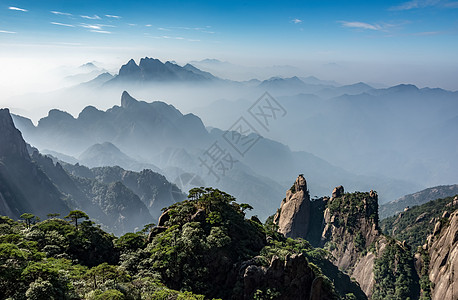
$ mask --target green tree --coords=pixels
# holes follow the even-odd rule
[[[21,219],[25,219],[24,220],[26,224],[27,228],[30,228],[30,226],[33,221],[33,219],[37,218],[35,217],[36,216],[30,213],[25,213],[20,216]]]
[[[82,219],[83,218],[87,220],[89,217],[86,213],[80,210],[73,210],[64,218],[69,219],[71,219],[75,224],[75,226],[78,230],[78,219]]]
[[[46,217],[51,218],[56,218],[60,216],[60,213],[50,213],[46,215],[48,216]]]

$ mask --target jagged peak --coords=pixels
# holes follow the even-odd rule
[[[132,105],[134,105],[139,102],[138,101],[130,95],[127,91],[123,91],[121,98],[121,107],[126,108],[132,107]]]
[[[303,174],[299,174],[295,182],[295,191],[307,191],[307,184],[306,179],[305,179]]]
[[[130,59],[126,65],[130,66],[133,65],[138,66],[135,61],[134,59]]]

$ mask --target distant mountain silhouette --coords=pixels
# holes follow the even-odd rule
[[[121,67],[117,76],[111,80],[108,81],[107,84],[122,83],[136,83],[159,82],[204,82],[218,79],[210,73],[202,71],[195,67],[189,64],[183,67],[168,61],[164,63],[157,59],[145,57],[141,59],[137,66],[136,62],[132,59],[126,64]]]
[[[199,159],[212,144],[223,136],[224,132],[215,128],[209,133],[199,118],[193,114],[184,115],[172,106],[161,102],[148,103],[137,100],[124,91],[121,98],[121,106],[116,106],[103,112],[91,106],[87,107],[75,118],[64,112],[52,110],[47,117],[40,120],[37,127],[30,128],[30,124],[22,118],[20,124],[29,124],[25,129],[25,135],[29,141],[40,149],[49,149],[79,158],[85,163],[95,166],[108,166],[122,165],[125,169],[138,170],[130,163],[134,160],[140,163],[157,165],[170,180],[176,180],[186,173],[195,174],[207,185],[218,187],[229,192],[242,201],[251,203],[259,209],[258,214],[263,218],[277,205],[275,200],[283,195],[287,184],[282,182],[283,178],[288,178],[304,171],[313,184],[315,190],[313,195],[321,195],[328,192],[337,183],[344,184],[350,189],[362,189],[379,188],[383,191],[393,190],[397,193],[400,186],[406,186],[406,183],[372,177],[357,176],[333,165],[307,152],[293,152],[285,145],[263,137],[244,158],[236,163],[231,171],[226,173],[219,181],[205,168]],[[181,187],[188,189],[187,181]],[[83,154],[90,146],[91,150]]]
[[[139,173],[125,170],[119,167],[109,167],[94,169],[90,169],[80,165],[71,165],[58,161],[54,161],[49,157],[40,154],[36,148],[28,146],[23,139],[20,131],[15,128],[13,121],[7,109],[0,109],[0,215],[5,215],[17,219],[24,213],[31,213],[43,219],[49,213],[58,213],[64,217],[71,209],[80,209],[84,211],[94,220],[102,224],[104,228],[118,235],[140,229],[145,224],[157,221],[151,215],[156,218],[160,215],[162,207],[170,205],[177,201],[183,200],[185,196],[176,186],[169,183],[164,176],[149,170],[144,170]],[[114,159],[124,158],[131,162],[114,145],[108,144],[93,147],[102,147],[102,152],[115,154]],[[67,121],[76,122],[69,114],[55,110],[52,114],[53,120],[62,125]],[[17,119],[24,121],[23,125],[29,123],[23,119]],[[88,151],[86,155],[93,158]],[[62,166],[66,166],[66,171]]]
[[[385,204],[381,205],[379,209],[380,217],[382,219],[395,215],[403,211],[407,207],[411,208],[415,206],[418,206],[437,199],[454,196],[458,194],[458,184],[453,185],[447,185],[432,187],[412,194],[406,195],[400,198]]]
[[[91,168],[96,167],[100,167],[116,165],[129,170],[140,171],[144,169],[149,169],[160,173],[160,169],[152,164],[141,163],[130,157],[117,148],[115,145],[109,142],[105,142],[101,144],[95,144],[91,146],[78,157],[79,163],[86,166]]]

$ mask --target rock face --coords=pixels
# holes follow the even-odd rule
[[[23,139],[20,131],[15,128],[14,124],[8,109],[0,109],[0,157],[18,157],[24,159],[30,159],[27,149],[26,144]]]
[[[341,197],[344,193],[344,187],[341,185],[335,188],[334,189],[332,193],[332,198],[334,198]]]
[[[336,259],[334,263],[340,269],[348,273],[357,280],[365,294],[370,298],[375,281],[373,272],[374,262],[376,257],[373,252],[368,252],[366,255],[361,257],[361,253],[370,247],[370,245],[380,240],[380,233],[378,227],[378,197],[376,192],[362,193],[344,194],[344,188],[341,186],[335,188],[324,212],[324,227],[322,235],[322,242],[324,246],[330,250],[332,254]]]
[[[458,211],[454,211],[449,218],[445,218],[436,226],[435,231],[428,239],[429,243],[426,246],[430,257],[429,268],[429,278],[433,285],[431,293],[431,298],[434,300],[453,300],[458,299]]]
[[[48,213],[55,212],[63,214],[69,211],[67,204],[63,200],[64,197],[42,170],[31,159],[28,153],[26,144],[20,131],[16,129],[8,109],[0,109],[0,116],[0,215],[5,215],[15,219],[25,212],[30,212],[42,218]]]
[[[252,260],[242,265],[241,271],[243,275],[244,293],[244,299],[250,299],[256,290],[266,287],[286,291],[282,296],[274,298],[281,300],[293,299],[302,300],[335,299],[335,296],[330,293],[329,290],[324,288],[322,277],[316,277],[305,257],[301,254],[297,255],[295,254],[291,256],[287,256],[284,260],[274,256],[267,268],[255,264],[255,260]]]
[[[300,237],[305,238],[308,232],[310,219],[310,196],[307,187],[306,181],[302,174],[297,177],[297,178],[292,188],[286,192],[286,198],[282,201],[280,209],[275,218],[275,222],[279,227],[278,231],[286,237],[296,238]]]

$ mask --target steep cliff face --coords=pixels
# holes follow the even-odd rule
[[[378,197],[376,192],[362,193],[358,192],[345,194],[342,185],[334,189],[331,199],[326,204],[326,208],[324,212],[324,226],[322,234],[322,243],[324,247],[330,251],[335,259],[335,265],[355,278],[367,296],[370,297],[375,283],[373,270],[376,257],[376,253],[384,248],[385,241],[381,237],[378,227]]]
[[[8,109],[0,109],[0,158],[11,157],[21,158],[26,160],[30,160],[27,150],[26,144],[23,139],[20,131],[15,128],[14,124]]]
[[[322,235],[322,241],[331,251],[336,260],[336,264],[341,270],[346,270],[350,267],[355,265],[361,253],[372,245],[381,236],[378,227],[378,197],[376,192],[362,193],[343,194],[343,187],[339,187],[334,190],[333,195],[326,205],[327,207],[324,213],[324,227]]]
[[[431,300],[453,300],[458,299],[458,210],[451,214],[444,213],[443,218],[436,223],[433,234],[428,237],[428,241],[425,247],[429,255],[429,265],[428,276],[432,284],[431,295]]]
[[[278,227],[278,231],[287,237],[300,237],[309,241],[313,246],[325,248],[331,255],[331,261],[337,268],[355,279],[364,294],[356,297],[363,299],[367,298],[377,300],[393,297],[397,299],[417,299],[419,294],[419,281],[414,268],[414,262],[410,247],[405,243],[381,234],[378,221],[378,196],[375,191],[363,192],[345,193],[343,186],[338,186],[333,190],[331,198],[325,197],[311,201],[306,192],[305,179],[300,174],[291,190],[287,191],[286,197],[274,218],[274,222]]]
[[[69,211],[68,207],[64,200],[64,197],[42,170],[32,161],[28,153],[26,144],[20,131],[16,129],[8,109],[1,109],[0,114],[0,215],[5,215],[17,219],[22,214],[26,212],[31,212],[42,218],[46,216],[47,213],[54,212],[65,214]],[[52,207],[52,211],[48,210]]]
[[[286,237],[297,238],[299,237],[306,238],[309,228],[310,216],[310,198],[306,181],[302,174],[299,175],[291,189],[286,192],[286,198],[282,201],[280,209],[275,216],[274,221],[279,227],[278,231]]]

